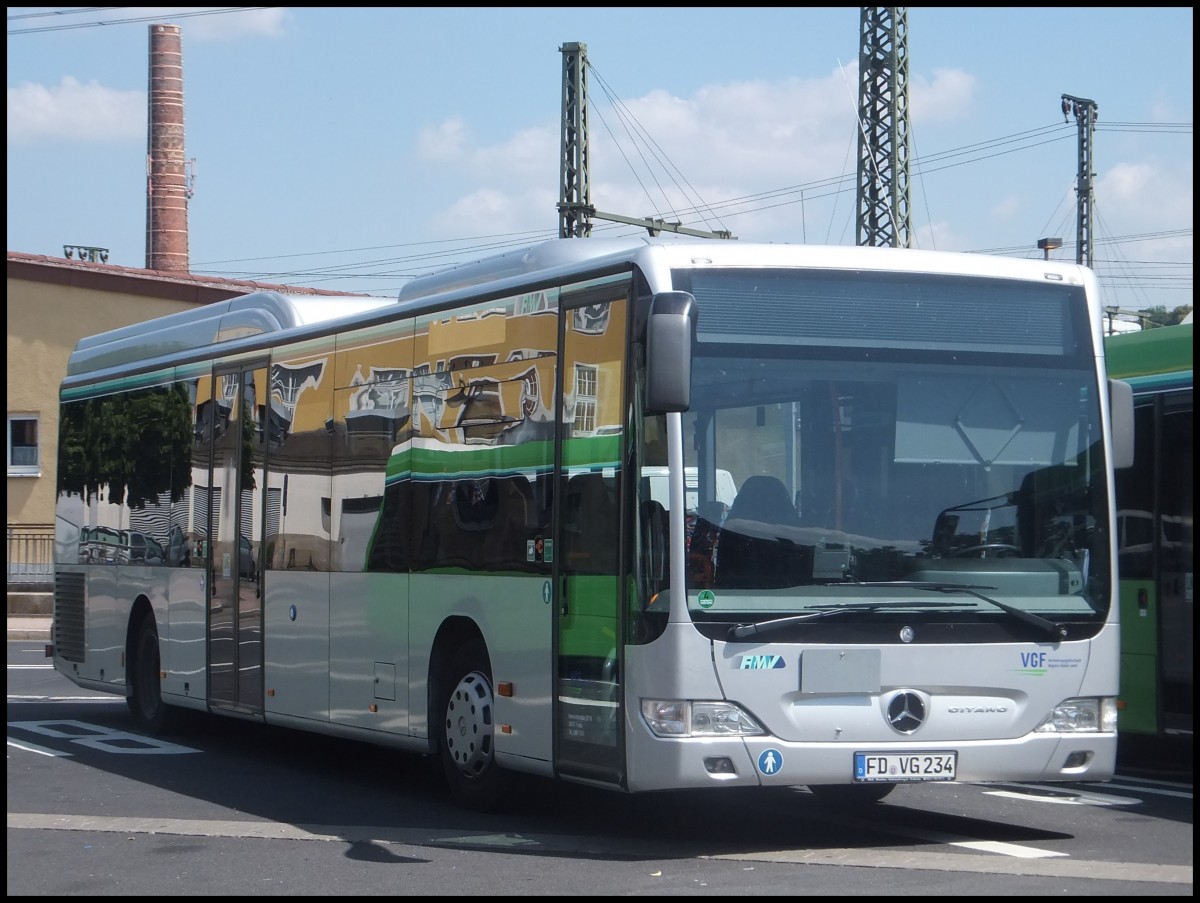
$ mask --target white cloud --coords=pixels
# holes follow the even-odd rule
[[[953,120],[966,114],[974,101],[978,81],[974,76],[961,70],[949,69],[937,69],[931,81],[919,75],[910,76],[909,87],[910,116],[913,120],[925,123]]]
[[[913,235],[913,247],[919,249],[945,251],[959,251],[968,249],[966,242],[962,235],[958,234],[951,224],[945,220],[927,223],[916,228]]]
[[[758,234],[774,234],[786,227],[799,237],[809,225],[824,240],[829,228],[827,211],[836,201],[853,216],[855,145],[853,75],[835,71],[825,78],[776,82],[743,82],[706,86],[687,99],[659,90],[614,106],[594,98],[590,107],[591,202],[601,210],[626,216],[660,215],[702,229],[728,229],[736,234],[751,221]],[[422,131],[417,149],[424,158],[467,163],[477,188],[455,202],[439,223],[457,222],[472,208],[522,229],[543,222],[558,200],[545,174],[556,170],[560,138],[558,122],[525,129],[496,144],[473,146],[469,127],[460,119],[450,119]],[[846,171],[845,181],[753,201],[754,216],[736,217],[737,207],[727,206],[699,219],[691,209],[827,178],[829,173]],[[524,225],[512,218],[521,210],[530,211]],[[805,203],[823,195],[825,200],[809,205],[807,224]],[[493,206],[504,198],[503,213]],[[837,200],[839,188],[850,199]]]
[[[749,240],[769,236],[792,241],[845,243],[854,241],[857,176],[858,108],[856,66],[837,67],[823,77],[710,84],[683,98],[659,89],[622,103],[594,93],[589,110],[591,201],[598,210],[630,217],[658,216],[699,229],[726,230]],[[535,206],[527,201],[547,189],[546,173],[556,171],[560,137],[558,122],[524,130],[492,145],[475,144],[466,121],[453,118],[423,132],[418,147],[424,157],[469,164],[467,192],[439,219],[439,225],[468,221],[472,208],[518,229],[545,223],[558,198],[549,194]],[[926,120],[956,118],[968,114],[978,85],[975,77],[958,69],[943,69],[910,85],[910,102],[921,105]],[[913,240],[925,247],[965,249],[968,241],[941,222]],[[1023,213],[1015,195],[990,210],[996,222],[1013,222]],[[529,211],[523,224],[518,212]],[[502,198],[504,209],[492,208]]]
[[[94,81],[84,84],[66,75],[56,88],[27,82],[7,90],[7,136],[9,145],[49,139],[80,143],[103,142],[120,142],[145,139],[147,100],[145,91],[123,91],[107,88]]]
[[[466,174],[482,180],[502,179],[506,183],[519,177],[539,178],[556,167],[558,134],[556,126],[545,126],[523,129],[501,143],[492,145],[472,145],[472,132],[462,118],[454,117],[423,128],[418,135],[416,152],[419,157],[434,163],[452,164],[457,175]]]
[[[591,123],[595,147],[593,171],[611,179],[632,178],[631,170],[645,177],[655,169],[666,182],[685,179],[693,184],[728,185],[735,174],[749,192],[810,181],[840,170],[854,135],[855,106],[853,73],[834,72],[826,78],[806,80],[794,79],[773,83],[759,81],[707,86],[685,100],[658,90],[617,108],[600,108]],[[595,122],[601,112],[609,128],[605,131]]]
[[[1116,216],[1127,222],[1130,226],[1152,230],[1162,223],[1191,222],[1193,214],[1193,172],[1190,165],[1184,170],[1169,170],[1156,160],[1136,163],[1121,162],[1106,171],[1097,179],[1095,190],[1098,210],[1103,217]]]
[[[470,137],[466,123],[461,117],[454,117],[421,129],[417,141],[416,152],[420,158],[437,162],[445,162],[456,161],[462,157],[465,152],[465,147]]]
[[[1157,96],[1149,102],[1147,116],[1148,121],[1167,123],[1192,120],[1192,112],[1190,108],[1182,113],[1176,106],[1161,97]],[[1159,89],[1160,94],[1166,89]]]
[[[110,89],[93,80],[86,83],[65,75],[58,86],[49,86],[27,82],[7,89],[7,136],[9,146],[53,139],[80,144],[103,142],[145,141],[148,98],[145,91]],[[291,18],[285,7],[207,15],[190,15],[210,8],[136,8],[137,19],[183,24],[185,42],[192,39],[204,42],[232,40],[245,37],[275,37],[281,35]],[[128,16],[113,16],[110,21],[117,24]]]
[[[550,189],[509,191],[495,188],[482,188],[461,197],[448,208],[434,218],[433,226],[447,235],[461,235],[478,234],[482,225],[485,231],[491,235],[525,231],[535,228],[553,228],[557,198]]]
[[[537,181],[543,180],[547,173],[553,173],[557,165],[559,133],[556,125],[522,129],[502,144],[479,149],[473,156],[472,162],[475,170],[481,176],[514,176]]]

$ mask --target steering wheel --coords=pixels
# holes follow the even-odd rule
[[[1005,543],[994,542],[992,543],[985,543],[957,549],[950,552],[948,557],[965,557],[974,553],[982,553],[991,552],[1006,553],[1012,556],[1021,556],[1021,550],[1016,546]]]

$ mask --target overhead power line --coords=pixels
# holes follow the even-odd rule
[[[10,30],[6,31],[8,36],[110,26],[179,19],[268,9],[271,7],[235,7],[164,14],[133,16],[111,20],[64,23],[33,28]],[[22,16],[8,16],[9,20],[39,16],[72,14],[78,11],[67,11],[63,13],[49,13],[29,14]],[[91,10],[124,9],[140,9],[132,8],[112,7],[114,8],[87,8]]]
[[[386,279],[411,278],[475,256],[553,237],[553,230],[534,231],[458,238],[444,241],[316,251],[211,262],[203,265],[209,275],[280,280]],[[705,202],[590,63],[588,67],[611,104],[626,135],[637,146],[642,165],[653,175],[654,186],[666,207],[654,215],[670,215],[673,220],[708,226],[710,220],[750,215],[790,205],[810,203],[856,190],[855,176],[846,174],[767,190],[710,203]],[[911,159],[913,175],[924,176],[1071,139],[1076,131],[1071,125],[1058,122]],[[146,16],[139,7],[86,7],[8,15],[9,22],[60,19],[67,16],[90,17],[88,21],[64,22],[10,31],[10,35],[118,25],[261,10],[269,7],[230,7],[177,12],[167,16]],[[311,260],[321,257],[360,255],[394,249],[413,252],[321,266],[243,274],[213,269],[227,264]],[[1191,122],[1123,122],[1096,120],[1096,131],[1189,136],[1194,129]],[[1171,264],[1103,258],[1094,261],[1099,269],[1121,266],[1187,267],[1189,273],[1135,277],[1156,287],[1191,287],[1190,262]],[[1097,247],[1191,237],[1190,228],[1115,237],[1104,236],[1095,241]],[[655,165],[691,205],[676,209],[651,166]],[[1030,245],[980,250],[975,253],[1022,255],[1035,253]],[[595,230],[628,234],[629,226],[596,223]],[[1113,273],[1104,280],[1115,285],[1134,277]],[[101,19],[96,14],[127,10],[134,14]],[[650,197],[646,184],[635,174],[645,196]],[[614,134],[613,140],[624,157],[625,152]]]
[[[127,9],[123,7],[91,7],[89,8],[82,8],[62,10],[54,10],[31,13],[8,15],[6,20],[11,21],[58,16],[91,13],[108,10]]]

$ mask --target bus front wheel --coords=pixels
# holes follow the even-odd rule
[[[148,614],[142,617],[135,631],[127,673],[131,690],[127,698],[127,706],[141,728],[155,734],[164,731],[168,715],[161,695],[159,637],[153,616]]]
[[[483,811],[494,809],[507,791],[508,777],[495,761],[494,738],[494,697],[488,655],[482,640],[473,640],[463,645],[456,653],[442,683],[441,697],[435,710],[442,715],[438,737],[439,759],[452,796],[460,805]]]

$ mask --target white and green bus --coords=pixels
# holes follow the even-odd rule
[[[157,732],[182,708],[384,744],[439,760],[454,798],[474,808],[498,805],[519,773],[634,792],[702,787],[803,787],[832,797],[877,800],[902,781],[1105,781],[1115,768],[1119,641],[1112,468],[1128,464],[1129,386],[1106,380],[1096,282],[1088,269],[1062,263],[866,247],[819,247],[642,238],[556,240],[410,282],[395,299],[293,297],[261,292],[87,338],[77,345],[61,388],[53,651],[55,667],[80,686],[124,695],[141,728]],[[89,553],[100,531],[139,531],[167,551],[151,560],[109,560]]]

